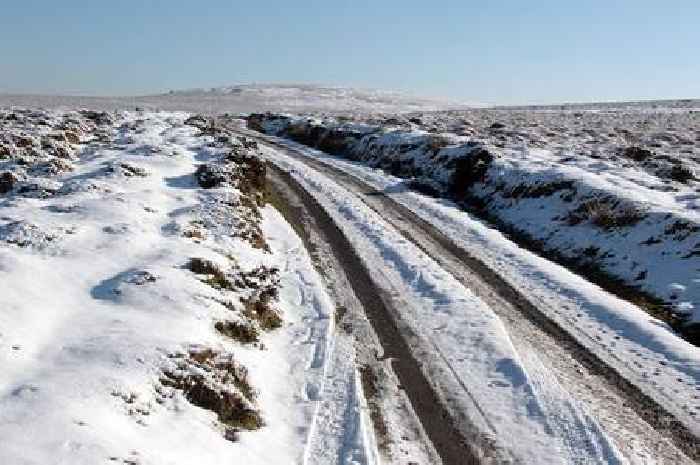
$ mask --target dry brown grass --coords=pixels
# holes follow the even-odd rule
[[[225,321],[220,321],[215,324],[215,328],[219,333],[244,344],[249,344],[259,342],[259,332],[255,327],[249,324],[241,322]]]
[[[195,257],[190,259],[186,266],[187,269],[198,275],[202,275],[207,277],[202,281],[213,287],[219,289],[231,289],[232,285],[225,272],[220,269],[218,265],[208,260],[201,258]]]
[[[178,353],[170,357],[176,361],[177,368],[164,371],[160,382],[162,386],[173,388],[182,392],[186,399],[192,404],[215,413],[220,423],[227,427],[225,434],[226,439],[235,439],[238,431],[258,429],[264,425],[262,417],[254,406],[255,392],[249,382],[247,370],[233,360],[231,356],[219,353],[209,348],[191,352],[187,356]]]
[[[608,197],[602,197],[585,201],[579,205],[576,209],[570,212],[566,219],[569,225],[573,226],[588,221],[600,228],[608,231],[617,228],[621,228],[633,226],[640,222],[645,217],[645,213],[637,207],[633,205],[620,204],[620,202]]]

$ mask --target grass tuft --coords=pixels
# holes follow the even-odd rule
[[[589,221],[596,226],[607,231],[614,229],[633,226],[640,222],[645,216],[644,212],[632,205],[620,205],[620,202],[608,197],[602,198],[591,199],[582,203],[574,210],[570,212],[566,218],[568,224],[572,226],[577,225],[585,221]]]
[[[259,332],[255,327],[249,324],[237,322],[227,321],[224,322],[220,321],[215,324],[215,329],[220,333],[244,344],[254,343],[259,341]]]

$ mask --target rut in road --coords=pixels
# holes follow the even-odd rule
[[[515,343],[527,344],[547,356],[561,383],[574,394],[586,398],[594,398],[597,403],[591,407],[608,425],[621,430],[611,432],[632,455],[636,446],[646,447],[655,458],[674,463],[692,463],[700,458],[700,448],[696,437],[680,422],[613,369],[604,363],[577,341],[574,337],[547,318],[531,303],[491,270],[455,244],[437,229],[386,195],[349,174],[268,139],[245,131],[246,135],[285,153],[330,177],[347,189],[358,194],[369,207],[378,212],[406,238],[432,257],[461,282],[496,310],[507,325]],[[640,442],[626,444],[631,437],[645,438]],[[581,383],[581,370],[584,370],[586,383]]]
[[[384,353],[384,357],[391,360],[391,366],[398,378],[424,430],[444,465],[465,465],[482,463],[482,456],[489,453],[489,445],[476,437],[465,438],[452,422],[450,413],[442,403],[423,373],[418,363],[396,325],[390,309],[392,302],[381,290],[377,288],[364,265],[344,235],[317,201],[310,195],[287,173],[272,166],[268,187],[279,202],[292,194],[303,207],[303,212],[291,207],[288,199],[283,213],[288,221],[299,224],[303,215],[310,216],[331,248],[338,261],[345,267],[345,273],[355,293],[380,340]]]

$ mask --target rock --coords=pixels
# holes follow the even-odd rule
[[[0,175],[0,194],[4,194],[9,192],[13,189],[15,184],[17,183],[18,179],[13,173],[9,172],[5,172]]]
[[[495,122],[488,127],[491,129],[501,129],[505,128],[505,124],[499,122]]]

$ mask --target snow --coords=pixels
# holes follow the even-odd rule
[[[561,327],[574,336],[577,340],[671,412],[696,434],[700,434],[698,391],[700,387],[700,349],[681,339],[664,324],[633,305],[611,295],[572,272],[518,246],[501,233],[469,215],[452,202],[427,196],[405,188],[405,180],[372,168],[362,163],[344,160],[284,139],[274,139],[302,151],[308,156],[337,167],[356,176],[411,210],[417,215],[437,227],[459,245],[496,272]],[[671,285],[674,292],[682,293],[686,287],[677,283]],[[276,152],[273,159],[280,156]]]
[[[276,211],[270,210],[265,229],[271,242],[285,258],[286,263],[283,268],[289,282],[283,288],[282,300],[290,308],[302,308],[306,309],[297,325],[295,341],[275,341],[281,353],[287,352],[287,357],[295,359],[295,366],[291,366],[283,378],[277,373],[260,383],[264,386],[281,386],[281,379],[289,383],[289,374],[304,373],[303,384],[297,388],[306,404],[307,414],[303,424],[304,440],[303,460],[298,457],[296,461],[306,464],[325,464],[332,463],[376,465],[380,463],[371,427],[368,423],[365,403],[354,361],[354,349],[351,339],[340,331],[335,331],[333,315],[335,306],[328,296],[318,275],[314,269],[301,241]],[[288,400],[290,385],[281,388],[282,401],[277,407],[282,412],[289,409],[283,402]],[[295,423],[279,419],[286,429]],[[270,457],[266,457],[262,463],[270,463]]]
[[[481,127],[451,113],[423,114],[422,128],[433,124],[433,129],[457,130],[459,124],[467,125],[462,134],[427,132],[399,119],[399,128],[388,124],[366,124],[365,120],[376,123],[382,119],[366,117],[346,124],[332,118],[297,117],[288,115],[264,116],[262,124],[266,132],[293,138],[304,137],[316,144],[336,143],[345,156],[408,178],[413,178],[440,191],[463,188],[483,203],[485,211],[508,227],[525,234],[550,252],[555,252],[582,265],[592,264],[627,284],[641,289],[659,298],[688,324],[700,322],[700,287],[696,283],[700,261],[698,235],[700,224],[698,180],[676,181],[670,173],[683,168],[692,173],[700,171],[692,139],[697,138],[695,113],[647,113],[617,114],[611,117],[597,115],[582,123],[578,113],[557,116],[500,112],[466,113],[466,117],[481,117],[487,122]],[[638,140],[657,149],[645,162],[633,162],[621,155],[620,138]],[[492,156],[482,176],[456,181],[460,164],[468,163],[484,151]],[[487,125],[493,122],[511,128],[517,123],[523,127],[504,130]],[[672,283],[684,286],[682,294],[673,290]],[[619,132],[608,137],[606,130]],[[494,117],[506,121],[506,126]]]
[[[207,89],[174,90],[167,93],[155,95],[120,97],[59,96],[41,95],[22,95],[0,94],[0,107],[16,106],[66,109],[87,108],[98,110],[132,110],[137,107],[152,110],[186,111],[212,114],[263,111],[305,111],[350,112],[387,111],[392,112],[429,111],[444,109],[469,108],[471,104],[440,98],[423,97],[397,91],[311,84],[259,84],[243,84]]]
[[[515,350],[503,325],[495,313],[470,291],[462,286],[427,255],[404,238],[361,201],[327,178],[298,161],[272,149],[267,149],[269,159],[291,173],[323,206],[340,226],[382,289],[398,301],[400,326],[406,325],[414,353],[424,366],[427,375],[444,396],[456,402],[455,409],[464,414],[481,435],[496,444],[502,458],[521,460],[525,463],[626,463],[613,444],[584,406],[566,392],[544,370],[535,352],[519,353]]]
[[[187,115],[179,113],[127,113],[116,115],[107,144],[98,142],[86,131],[71,170],[50,179],[57,188],[45,196],[24,195],[20,189],[0,198],[0,386],[0,464],[96,464],[321,463],[378,464],[353,361],[353,345],[335,333],[332,315],[335,308],[299,239],[274,209],[262,208],[262,228],[271,252],[266,253],[235,233],[236,218],[222,223],[213,204],[240,195],[232,186],[203,191],[196,186],[192,175],[198,163],[214,161],[221,150],[211,146],[214,138],[198,136],[196,129],[183,124]],[[265,423],[261,430],[240,432],[235,443],[225,439],[213,413],[190,404],[180,392],[159,387],[159,380],[177,352],[186,353],[194,348],[213,348],[247,368],[250,382],[258,394],[256,403]],[[204,257],[222,265],[234,260],[243,271],[262,265],[281,269],[279,306],[284,320],[283,327],[261,336],[262,346],[242,345],[215,332],[214,322],[231,318],[231,312],[219,303],[222,291],[209,287],[183,266],[192,257]],[[188,237],[181,232],[196,220],[207,220],[211,226],[203,238]],[[80,115],[45,114],[51,125]],[[41,180],[29,172],[23,174],[25,184]],[[140,176],[131,169],[111,170],[112,166],[141,167]]]
[[[314,108],[318,111],[330,111],[334,112],[353,111],[413,111],[422,110],[426,111],[449,108],[467,107],[467,105],[445,100],[416,97],[403,92],[374,89],[364,89],[336,86],[328,86],[308,84],[241,84],[232,86],[174,91],[170,92],[168,96],[213,96],[255,100],[261,108],[273,105],[287,111]]]
[[[99,125],[81,112],[22,112],[32,123],[23,126],[4,118],[0,148],[28,136],[27,148],[12,147],[9,158],[0,150],[0,172],[10,170],[18,179],[0,199],[0,464],[95,464],[285,463],[374,465],[381,463],[356,364],[356,341],[335,327],[335,304],[300,239],[272,207],[260,207],[260,224],[235,206],[243,194],[233,184],[201,190],[193,175],[198,165],[219,163],[226,145],[186,124],[187,113],[118,112]],[[516,458],[525,463],[627,463],[589,408],[559,385],[536,352],[517,346],[494,311],[356,197],[302,163],[272,150],[266,154],[293,174],[329,212],[354,244],[367,267],[400,310],[400,324],[424,370],[449,405],[498,448],[502,458]],[[493,269],[575,337],[698,433],[698,381],[700,377],[700,350],[679,339],[668,327],[562,268],[524,250],[447,201],[423,196],[405,188],[405,180],[362,165],[304,148],[306,154],[355,174],[434,224]],[[162,385],[163,372],[177,364],[178,355],[211,348],[244,369],[257,395],[251,402],[265,422],[255,431],[241,430],[232,442],[213,412],[195,406],[178,390]],[[215,322],[243,320],[235,302],[247,295],[243,289],[215,289],[185,267],[192,256],[248,272],[260,266],[279,269],[279,308],[284,326],[260,335],[260,344],[242,344],[217,333]],[[622,197],[629,189],[648,192],[649,211],[668,209],[694,221],[691,194],[680,185],[678,194],[655,195],[656,178],[643,172],[604,166],[610,179],[595,182]],[[537,173],[536,180],[578,175],[585,182],[595,166],[578,162],[551,173],[551,151],[527,150],[505,156],[497,165],[516,183],[520,172]],[[692,311],[699,278],[680,266],[667,273],[663,291],[677,296],[679,310]],[[426,133],[414,131],[405,135],[389,134],[387,147],[425,140]],[[77,131],[80,144],[51,139],[56,131]],[[270,250],[258,247],[250,239],[258,225]],[[399,428],[397,412],[386,412],[390,428]],[[350,129],[367,136],[370,124],[354,124]],[[460,146],[442,149],[447,158],[459,156]],[[525,222],[516,205],[509,211],[514,221]],[[436,169],[434,179],[443,183],[448,173]],[[530,211],[542,205],[521,203]],[[672,267],[672,257],[660,265]]]

